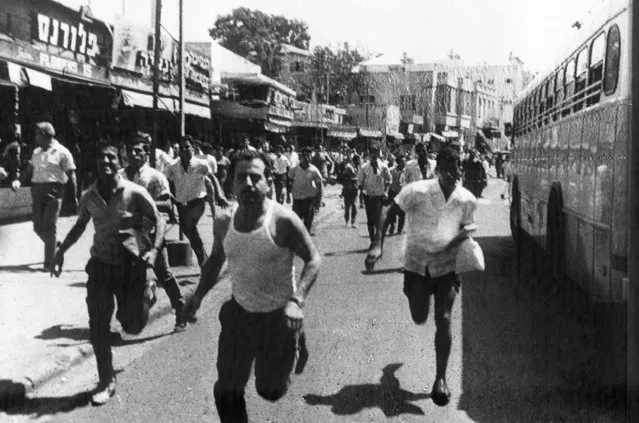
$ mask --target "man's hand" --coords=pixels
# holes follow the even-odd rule
[[[303,323],[303,319],[304,317],[302,309],[297,303],[293,301],[289,301],[285,309],[285,313],[287,320],[287,327],[292,330],[301,330]]]
[[[383,253],[382,248],[378,246],[372,246],[369,250],[365,260],[365,266],[368,271],[372,271],[377,261],[381,260]]]
[[[11,184],[11,188],[14,192],[18,190],[21,186],[21,184],[19,180],[13,180]]]
[[[157,249],[153,248],[143,254],[142,259],[146,262],[149,267],[154,267],[157,257],[158,252]]]
[[[182,313],[182,317],[183,321],[193,321],[195,315],[199,309],[201,304],[202,299],[196,292],[192,296],[188,298],[184,306]]]
[[[224,197],[220,197],[219,199],[218,197],[217,203],[222,209],[226,209],[230,206],[230,202]]]
[[[64,260],[64,254],[62,251],[58,251],[55,255],[52,262],[51,261],[50,270],[50,276],[53,277],[59,278],[60,275],[62,271]]]

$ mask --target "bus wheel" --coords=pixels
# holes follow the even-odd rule
[[[547,222],[546,245],[548,275],[550,279],[551,289],[555,292],[562,290],[565,270],[565,258],[564,254],[565,236],[565,216],[563,210],[563,203],[560,192],[554,188],[550,193],[547,211]]]

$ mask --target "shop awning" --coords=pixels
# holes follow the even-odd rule
[[[188,102],[184,102],[184,113],[204,118],[211,119],[211,111],[209,107],[201,105]]]
[[[443,137],[448,138],[457,138],[459,137],[459,133],[456,131],[443,131],[442,134]]]
[[[271,122],[265,121],[264,124],[264,129],[267,131],[272,133],[283,134],[288,132],[288,127],[284,126]]]
[[[288,120],[280,119],[270,116],[268,116],[267,119],[268,122],[287,128],[291,127],[292,126],[292,122]]]
[[[370,138],[381,138],[383,133],[379,130],[368,129],[360,128],[359,131],[360,136]]]
[[[50,76],[44,73],[7,61],[7,65],[10,81],[19,86],[35,86],[44,89],[48,91],[52,91],[51,78]]]
[[[357,137],[357,131],[337,130],[330,130],[327,132],[327,136],[330,137],[337,138],[343,140],[349,141]]]
[[[149,94],[140,93],[133,91],[121,89],[123,102],[127,106],[132,107],[136,106],[150,109],[153,108],[153,96]],[[173,98],[160,96],[158,99],[158,108],[174,112],[175,110]]]
[[[442,142],[446,141],[445,140],[445,137],[442,136],[434,133],[427,133],[426,135],[430,141],[431,138],[433,138]]]
[[[387,136],[390,137],[391,137],[397,140],[404,140],[405,137],[404,136],[402,133],[388,133]]]

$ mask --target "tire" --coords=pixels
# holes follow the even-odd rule
[[[564,278],[565,270],[565,252],[564,250],[566,234],[565,215],[563,211],[563,202],[562,197],[558,189],[552,189],[549,198],[547,210],[546,254],[547,258],[548,273],[554,285],[557,284],[557,288],[561,288],[561,284]]]
[[[512,186],[511,200],[510,211],[510,223],[511,233],[514,241],[518,249],[521,247],[520,242],[522,241],[521,232],[521,202],[520,195],[517,182],[515,181]]]

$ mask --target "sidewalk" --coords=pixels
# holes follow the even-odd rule
[[[65,255],[65,266],[59,279],[51,278],[49,274],[39,270],[42,266],[43,245],[33,232],[31,221],[0,226],[0,332],[2,336],[0,352],[0,410],[14,395],[25,395],[22,386],[28,391],[64,372],[72,366],[93,355],[93,351],[89,342],[88,318],[85,300],[86,274],[83,269],[88,260],[94,232],[91,223],[81,238]],[[316,218],[316,227],[321,228],[323,222],[335,212],[340,210],[340,185],[328,186],[325,191],[324,199],[325,205]],[[195,267],[172,267],[173,271],[185,296],[191,295],[199,278],[199,268]],[[161,316],[174,312],[164,291],[161,287],[158,291],[158,301],[152,309],[149,323]],[[199,230],[209,252],[212,244],[212,222],[208,208],[200,223]],[[59,238],[66,236],[75,221],[75,216],[59,219],[58,230]],[[178,239],[178,228],[172,225],[166,239]],[[137,337],[122,335],[126,339],[144,338],[144,332]],[[111,331],[116,331],[119,326],[114,318]]]

